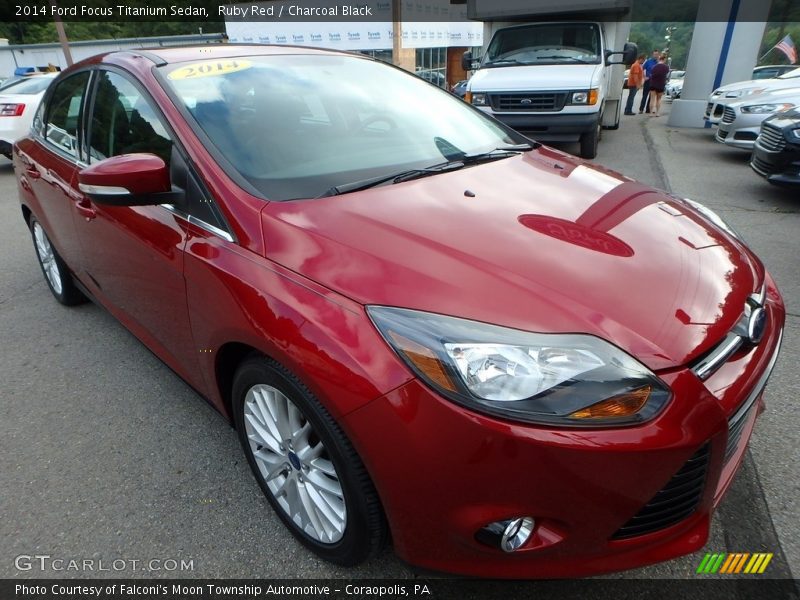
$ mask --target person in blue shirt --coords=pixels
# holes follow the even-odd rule
[[[645,61],[643,65],[644,75],[644,80],[643,95],[640,103],[639,112],[640,114],[644,112],[650,113],[649,99],[650,85],[650,78],[653,67],[658,63],[661,53],[657,50],[653,50],[652,56]]]

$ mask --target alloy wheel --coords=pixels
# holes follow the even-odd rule
[[[347,509],[340,479],[327,450],[311,424],[296,405],[277,388],[264,384],[256,384],[246,392],[244,407],[244,423],[250,450],[261,474],[277,503],[299,529],[316,541],[327,544],[337,543],[343,536],[347,522]]]

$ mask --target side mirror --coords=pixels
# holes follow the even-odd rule
[[[467,51],[463,53],[461,61],[461,65],[464,71],[468,71],[472,70],[472,63],[473,59],[471,51]]]
[[[177,201],[180,193],[172,191],[169,170],[163,159],[153,154],[138,153],[114,156],[93,164],[78,173],[79,189],[95,203],[116,206],[140,206],[173,203]]]
[[[617,51],[605,50],[605,65],[623,64],[629,68],[635,61],[638,54],[638,46],[634,43],[626,42],[622,51]],[[622,54],[622,61],[614,61],[610,60],[610,56]]]
[[[638,53],[638,46],[634,43],[627,42],[629,43],[625,43],[623,53],[623,63],[629,68],[636,60]]]

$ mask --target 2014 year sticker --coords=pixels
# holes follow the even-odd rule
[[[247,69],[253,65],[250,61],[241,59],[230,59],[228,60],[206,61],[192,64],[181,67],[169,73],[168,77],[172,80],[181,80],[222,75]]]

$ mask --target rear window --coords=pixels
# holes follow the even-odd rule
[[[35,95],[45,91],[54,78],[52,77],[32,77],[29,79],[23,79],[8,85],[0,93],[6,94]]]

